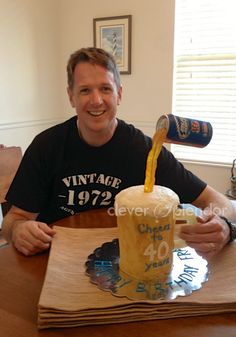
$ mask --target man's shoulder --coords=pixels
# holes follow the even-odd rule
[[[70,134],[73,129],[76,125],[76,116],[73,117],[61,123],[51,126],[51,127],[44,130],[37,135],[34,138],[32,143],[37,144],[48,144],[48,146],[51,142],[56,143],[62,141],[66,138],[68,134]]]
[[[151,138],[152,137],[147,136],[144,132],[132,124],[130,123],[125,122],[124,120],[118,119],[118,126],[120,130],[120,132],[125,134],[132,139],[143,141],[149,144],[150,144]]]
[[[72,128],[76,125],[77,116],[74,116],[67,120],[52,126],[51,127],[46,129],[37,135],[36,138],[51,137],[49,136],[57,135],[62,133],[62,134],[68,130],[69,130]]]
[[[72,130],[76,130],[76,116],[73,117],[61,123],[55,125],[49,128],[48,128],[37,135],[35,137],[31,143],[28,148],[29,151],[38,151],[47,153],[51,153],[59,151],[64,147],[71,135],[75,133],[76,132]]]

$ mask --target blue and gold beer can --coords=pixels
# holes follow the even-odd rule
[[[177,116],[172,114],[166,114],[161,116],[157,122],[156,129],[167,128],[167,133],[165,142],[169,143],[185,145],[190,146],[197,147],[201,148],[207,146],[211,140],[213,134],[213,130],[212,126],[209,122],[193,119],[182,117]]]

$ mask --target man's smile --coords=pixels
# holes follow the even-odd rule
[[[103,111],[88,111],[89,114],[96,117],[101,116],[104,112],[105,114],[105,110],[101,110]]]

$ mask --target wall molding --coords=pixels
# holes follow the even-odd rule
[[[54,125],[62,122],[66,120],[66,117],[56,117],[52,119],[44,119],[34,120],[20,121],[12,122],[0,123],[0,130],[14,129],[21,128],[25,128],[42,126],[47,125]]]
[[[57,117],[50,119],[29,120],[23,121],[10,122],[0,123],[0,130],[14,129],[19,128],[27,128],[31,127],[47,125],[49,124],[51,125],[60,123],[68,119],[68,115],[63,117]],[[155,122],[150,121],[130,120],[125,120],[127,124],[132,124],[138,128],[141,129],[148,129],[152,131],[155,130],[155,126],[156,126]]]
[[[151,121],[147,121],[133,120],[126,120],[125,119],[126,123],[130,123],[138,127],[152,128],[152,129],[156,127],[156,122]]]
[[[144,134],[146,134],[151,137],[153,136],[156,128],[156,122],[150,121],[131,120],[130,120],[125,120],[127,124],[132,124],[136,127],[144,132]]]

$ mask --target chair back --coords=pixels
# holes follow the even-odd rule
[[[21,148],[16,146],[6,147],[2,145],[0,145],[0,204],[2,204],[3,214],[6,213],[7,209],[6,205],[3,205],[7,202],[5,198],[10,185],[13,179],[21,161],[22,157],[22,152]]]

